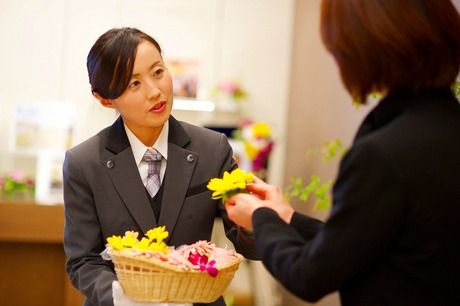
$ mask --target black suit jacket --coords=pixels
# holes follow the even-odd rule
[[[211,199],[211,193],[206,187],[208,180],[214,177],[220,177],[224,171],[236,167],[232,159],[232,152],[225,135],[178,121],[171,116],[169,122],[168,154],[167,167],[163,184],[162,210],[157,223],[138,170],[121,118],[112,125],[91,138],[68,151],[64,163],[64,193],[65,215],[64,247],[67,257],[66,268],[72,282],[87,298],[85,305],[113,305],[111,285],[116,278],[111,263],[103,260],[99,253],[105,249],[106,238],[112,235],[123,235],[126,230],[138,231],[141,235],[151,228],[161,225],[165,225],[170,234],[167,243],[172,246],[177,246],[210,239],[215,216],[222,216],[228,238],[234,243],[236,250],[249,258],[255,258],[255,248],[252,238],[246,235],[230,222],[221,203]],[[219,299],[212,305],[224,305],[223,300]]]
[[[350,150],[341,162],[338,178],[333,188],[333,206],[330,218],[323,224],[306,216],[295,214],[290,225],[285,224],[273,211],[267,208],[258,209],[253,216],[256,245],[265,265],[284,286],[299,297],[309,301],[315,301],[336,290],[340,291],[342,304],[351,306],[390,305],[419,306],[460,305],[460,292],[458,284],[460,273],[460,169],[460,105],[449,90],[420,92],[416,94],[401,91],[390,94],[366,117]]]

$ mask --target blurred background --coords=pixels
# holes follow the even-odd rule
[[[339,154],[336,148],[347,148],[361,120],[376,103],[356,109],[342,85],[333,59],[326,51],[320,39],[319,26],[320,0],[77,0],[0,0],[0,142],[0,252],[2,273],[0,277],[0,305],[81,305],[81,297],[71,288],[63,271],[62,234],[62,163],[65,150],[81,142],[112,123],[117,116],[112,110],[102,108],[91,95],[86,68],[86,56],[97,38],[109,28],[127,26],[136,27],[156,38],[163,49],[163,55],[174,76],[175,106],[172,114],[178,119],[224,132],[229,138],[242,167],[258,173],[269,182],[292,191],[296,182],[308,183],[313,175],[320,177],[322,182],[333,181],[336,174]],[[229,305],[306,305],[279,286],[259,262],[245,262],[228,290],[226,299]],[[296,209],[323,219],[330,213],[326,202],[320,210],[315,199],[300,199],[293,192],[292,202]],[[331,294],[316,305],[338,305],[338,295]],[[227,244],[218,224],[213,239],[219,244]],[[460,8],[460,0],[453,1]]]

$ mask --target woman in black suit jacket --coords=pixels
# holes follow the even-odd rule
[[[253,194],[237,194],[226,203],[227,212],[232,220],[240,225],[253,228],[257,250],[270,272],[291,292],[308,301],[315,301],[338,289],[343,305],[359,306],[382,305],[460,305],[460,290],[457,284],[460,273],[460,186],[460,106],[450,89],[457,76],[460,66],[460,19],[457,11],[449,0],[424,1],[380,0],[324,0],[322,6],[322,36],[326,46],[336,59],[345,86],[355,100],[364,104],[367,95],[374,91],[383,92],[385,96],[364,120],[349,151],[341,162],[339,173],[333,189],[333,208],[329,219],[324,223],[295,212],[283,198],[280,189],[258,181],[248,188]]]

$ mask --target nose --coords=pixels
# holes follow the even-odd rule
[[[157,83],[153,80],[149,80],[146,84],[146,94],[148,99],[154,99],[158,98],[161,94],[161,91]]]

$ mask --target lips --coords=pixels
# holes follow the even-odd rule
[[[160,113],[158,112],[163,112],[165,110],[166,106],[166,101],[162,101],[158,103],[157,103],[152,107],[150,108],[149,112]]]

